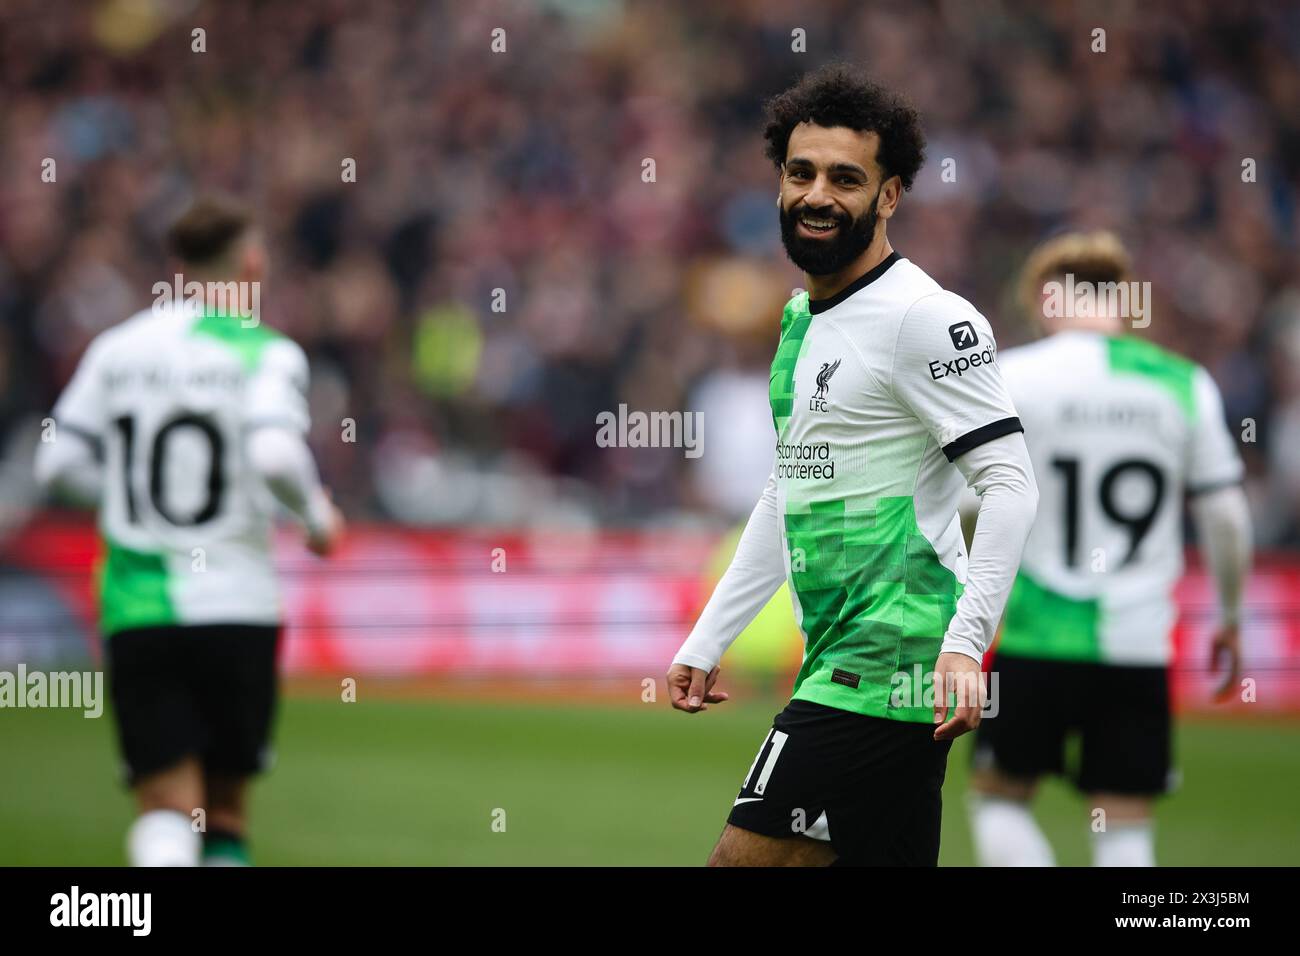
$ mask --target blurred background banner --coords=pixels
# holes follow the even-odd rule
[[[288,625],[282,658],[288,677],[364,676],[508,681],[601,681],[659,679],[715,582],[717,536],[677,532],[547,533],[529,536],[467,531],[418,531],[371,525],[355,529],[345,551],[327,563],[305,558],[291,535],[279,541]],[[1221,714],[1251,710],[1300,714],[1300,556],[1284,552],[1262,556],[1247,595],[1242,647],[1255,700],[1212,705],[1216,675],[1209,670],[1209,644],[1217,611],[1214,581],[1194,566],[1179,584],[1172,687],[1180,710]],[[0,617],[0,667],[22,660],[67,663],[97,659],[90,584],[97,547],[92,530],[83,524],[42,521],[29,525],[4,553],[0,585],[6,610]],[[791,679],[799,663],[801,645],[785,593],[778,593],[773,623],[757,622],[724,662],[730,676],[770,683]]]

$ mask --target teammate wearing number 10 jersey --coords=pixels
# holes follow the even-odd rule
[[[1067,772],[1065,738],[1079,734],[1079,764],[1067,770],[1105,822],[1092,828],[1094,861],[1099,865],[1153,865],[1152,803],[1169,785],[1172,743],[1168,674],[1175,609],[1171,592],[1182,571],[1182,504],[1188,498],[1220,590],[1222,616],[1214,642],[1214,659],[1227,658],[1223,691],[1235,683],[1238,666],[1237,618],[1250,551],[1250,522],[1241,483],[1242,463],[1226,425],[1219,392],[1205,368],[1127,333],[1118,291],[1128,279],[1128,256],[1113,234],[1066,234],[1047,243],[1028,260],[1022,290],[1030,315],[1040,317],[1048,337],[1000,356],[1006,381],[1021,416],[1041,495],[1038,515],[1026,545],[990,670],[998,673],[998,712],[977,729],[972,807],[977,855],[988,865],[1047,865],[1053,855],[1027,805],[1041,775]],[[1076,290],[1069,309],[1051,307],[1061,290]]]
[[[157,305],[102,333],[92,342],[54,409],[52,438],[37,449],[36,472],[43,486],[98,509],[103,552],[98,581],[100,624],[121,752],[140,813],[127,836],[128,857],[135,866],[246,862],[244,802],[245,781],[265,764],[276,697],[276,655],[282,615],[270,541],[274,497],[296,514],[307,527],[309,546],[320,555],[330,551],[342,529],[341,518],[321,486],[305,438],[308,427],[306,358],[299,346],[232,305],[259,299],[246,293],[262,280],[267,254],[248,214],[231,200],[200,199],[172,226],[168,238],[178,274],[205,294]]]

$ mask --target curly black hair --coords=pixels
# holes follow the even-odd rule
[[[832,63],[804,75],[794,86],[767,101],[765,109],[768,120],[764,133],[767,157],[780,169],[786,158],[789,139],[794,127],[805,120],[824,127],[845,127],[858,131],[875,131],[880,137],[878,162],[888,176],[898,175],[905,190],[909,191],[924,160],[925,142],[917,112],[902,96],[866,78],[848,64]]]

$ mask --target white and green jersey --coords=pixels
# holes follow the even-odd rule
[[[998,651],[1008,655],[1138,665],[1167,664],[1170,655],[1169,636],[1176,614],[1171,592],[1183,569],[1183,497],[1241,481],[1243,466],[1225,422],[1219,390],[1203,367],[1137,338],[1071,330],[1007,352],[1002,357],[1004,375],[1021,415],[1040,492],[1038,513],[1008,605]]]
[[[975,447],[1022,429],[999,370],[997,348],[988,322],[964,299],[943,289],[914,264],[895,253],[836,296],[812,302],[803,292],[786,304],[771,374],[770,401],[778,436],[775,467],[776,509],[788,580],[806,651],[792,697],[864,714],[913,721],[933,721],[933,707],[919,706],[923,692],[906,684],[931,672],[963,589],[968,563],[957,510],[967,482],[953,461]]]
[[[306,357],[297,344],[260,324],[246,328],[240,318],[176,308],[141,312],[94,339],[54,410],[56,441],[66,432],[103,449],[103,496],[98,515],[104,550],[99,571],[101,630],[105,637],[126,628],[175,624],[233,623],[276,624],[281,620],[281,605],[271,555],[272,497],[247,461],[245,436],[251,428],[270,423],[304,434],[308,430]]]

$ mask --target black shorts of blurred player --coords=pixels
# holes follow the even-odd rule
[[[978,727],[972,759],[972,789],[980,794],[1025,802],[1032,799],[1039,780],[1047,774],[1065,777],[1090,799],[1089,807],[1103,809],[1112,821],[1141,821],[1151,816],[1153,799],[1169,791],[1171,779],[1172,721],[1167,667],[1161,666],[1124,666],[1091,662],[1040,659],[995,653],[989,670],[997,673],[996,716],[986,716]],[[1066,768],[1066,742],[1075,733],[1080,739],[1078,767]]]
[[[714,857],[725,854],[737,828],[772,840],[799,841],[772,855],[791,865],[935,866],[938,860],[942,806],[942,788],[951,741],[934,741],[934,725],[873,717],[794,699],[774,720],[735,801]]]
[[[270,735],[277,703],[277,657],[280,627],[242,624],[209,624],[128,629],[113,634],[105,641],[108,680],[127,783],[135,794],[140,813],[156,810],[176,810],[189,816],[202,807],[207,830],[242,835],[245,828],[245,794],[247,779],[267,767]]]

